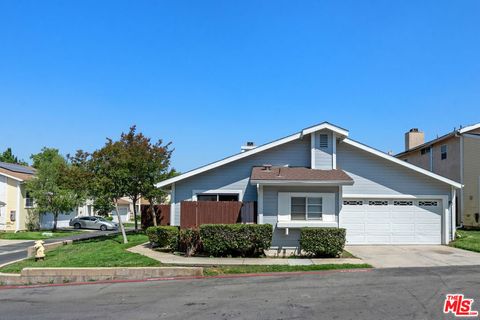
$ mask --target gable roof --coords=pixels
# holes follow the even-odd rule
[[[298,133],[270,142],[250,150],[245,151],[212,163],[187,172],[180,175],[163,181],[156,185],[160,188],[190,177],[227,164],[250,156],[261,152],[287,143],[296,140],[303,138],[303,136],[316,131],[327,129],[337,133],[341,136],[348,136],[348,131],[342,128],[326,122],[319,123],[320,124],[304,129]]]
[[[472,125],[461,128],[462,129],[455,130],[446,134],[426,142],[422,144],[412,148],[408,150],[403,151],[395,155],[395,157],[400,157],[419,150],[430,146],[457,135],[462,134],[460,135],[466,134],[470,131],[480,128],[480,123],[479,123]]]
[[[35,169],[31,167],[22,165],[3,162],[0,162],[0,175],[3,175],[18,181],[24,181],[32,179],[35,173]]]
[[[425,175],[453,186],[457,188],[461,188],[462,184],[424,169],[397,158],[381,151],[373,148],[351,139],[347,138],[343,140],[343,142],[373,154],[390,161]]]
[[[295,140],[302,139],[304,135],[310,134],[314,132],[326,129],[333,131],[341,137],[343,141],[351,145],[393,162],[430,177],[458,188],[462,188],[462,185],[454,181],[418,167],[396,158],[385,153],[350,139],[348,137],[349,132],[345,129],[334,125],[328,122],[319,123],[321,124],[306,128],[297,133],[291,135],[271,142],[257,147],[253,149],[240,153],[209,164],[187,172],[172,178],[159,182],[156,186],[160,188],[170,185],[174,183],[230,163],[250,156],[278,146],[282,145]]]

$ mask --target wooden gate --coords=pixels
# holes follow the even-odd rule
[[[236,201],[183,201],[181,204],[181,215],[180,224],[181,228],[192,228],[197,227],[203,224],[234,224],[238,222],[245,223],[254,223],[256,215],[255,204],[251,202],[244,203]]]
[[[156,215],[157,225],[165,226],[170,225],[170,205],[155,205],[155,211]],[[150,205],[141,205],[141,221],[142,229],[145,229],[149,227],[154,225],[153,222],[153,217],[150,209]]]

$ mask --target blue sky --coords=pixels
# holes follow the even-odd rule
[[[411,127],[420,127],[430,139],[462,125],[480,122],[480,18],[480,1],[169,1],[20,1],[0,1],[0,97],[1,123],[0,150],[10,146],[24,160],[44,146],[57,147],[64,153],[73,153],[76,149],[93,150],[101,146],[107,137],[116,137],[134,123],[149,137],[174,142],[173,166],[184,171],[238,152],[241,144],[248,140],[264,143],[325,120],[349,129],[351,137],[385,151],[403,151],[403,133]]]

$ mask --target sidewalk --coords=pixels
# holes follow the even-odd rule
[[[156,251],[151,249],[148,243],[127,249],[129,252],[137,253],[158,261],[164,264],[185,265],[205,266],[232,265],[288,265],[292,266],[303,265],[343,264],[360,264],[364,262],[361,259],[351,258],[324,258],[320,259],[298,258],[224,258],[198,257],[187,257],[179,256],[169,253]]]

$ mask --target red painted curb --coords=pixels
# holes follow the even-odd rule
[[[343,270],[310,271],[292,272],[262,273],[236,274],[212,276],[199,276],[177,277],[150,278],[138,280],[113,280],[101,281],[81,282],[77,282],[53,284],[23,285],[0,286],[0,290],[17,289],[25,289],[34,288],[53,287],[76,286],[87,285],[104,284],[127,283],[155,282],[160,281],[183,281],[188,280],[211,279],[226,279],[258,277],[264,277],[310,275],[325,275],[337,273],[351,273],[370,272],[374,269],[347,269]]]

